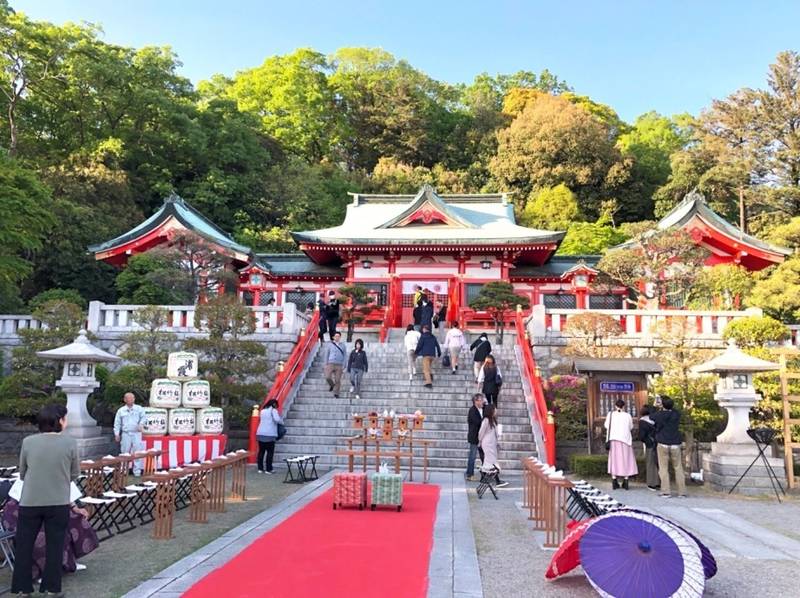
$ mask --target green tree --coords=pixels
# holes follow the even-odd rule
[[[185,350],[198,352],[200,356],[199,367],[202,377],[211,383],[213,399],[223,407],[240,406],[249,401],[257,400],[265,395],[264,373],[266,369],[265,358],[265,346],[257,341],[242,338],[255,332],[255,318],[251,309],[242,305],[235,296],[220,296],[198,306],[195,314],[196,322],[201,322],[204,330],[208,333],[207,338],[188,339],[184,345]]]
[[[11,373],[0,381],[0,414],[24,418],[33,418],[43,404],[62,396],[54,383],[61,374],[63,363],[43,359],[37,356],[37,352],[56,348],[74,341],[84,321],[84,315],[78,305],[60,300],[53,300],[42,304],[31,314],[43,324],[38,328],[26,328],[18,331],[22,343],[12,351]]]
[[[564,329],[565,334],[568,338],[568,343],[565,349],[565,355],[599,358],[621,358],[630,356],[631,350],[629,346],[610,344],[611,338],[622,335],[623,330],[619,322],[609,315],[591,312],[585,312],[571,316],[568,320]]]
[[[337,143],[341,128],[339,113],[335,110],[336,98],[328,80],[331,68],[325,56],[308,48],[301,48],[290,54],[267,58],[261,66],[238,73],[227,92],[237,102],[239,109],[259,117],[263,132],[276,139],[289,150],[311,161],[317,161],[329,155],[332,149]]]
[[[720,264],[709,268],[704,268],[693,285],[689,296],[688,305],[693,308],[708,309],[737,309],[747,300],[756,281],[749,271],[743,267],[735,264]]]
[[[522,213],[521,221],[523,225],[546,230],[566,230],[572,222],[579,220],[579,209],[576,195],[564,184],[562,183],[554,187],[547,187],[535,190],[531,194]]]
[[[608,249],[620,244],[629,239],[629,236],[609,224],[599,221],[593,223],[581,222],[574,222],[568,226],[566,235],[557,252],[558,255],[597,255],[602,254]]]
[[[7,285],[15,284],[31,271],[30,261],[26,257],[32,252],[40,249],[47,234],[55,222],[49,209],[49,192],[33,173],[12,160],[0,157],[0,197],[2,197],[3,214],[0,220],[0,283]]]
[[[800,320],[800,257],[792,256],[784,262],[771,270],[770,273],[756,283],[746,303],[751,306],[762,308],[765,313],[783,322],[794,323]]]
[[[351,342],[355,326],[364,320],[373,308],[373,298],[365,287],[357,285],[347,285],[340,287],[337,291],[341,301],[340,312],[340,318],[342,323],[346,324],[347,328],[347,342]]]
[[[139,329],[124,335],[125,347],[120,356],[126,361],[139,369],[146,389],[155,378],[159,377],[164,374],[169,353],[175,346],[177,338],[175,334],[163,330],[170,325],[168,311],[156,305],[145,305],[134,312],[132,318]]]
[[[497,154],[491,161],[490,169],[500,187],[516,191],[525,198],[536,188],[553,187],[563,183],[577,195],[581,213],[593,219],[599,215],[602,201],[608,197],[607,179],[613,166],[618,165],[621,157],[616,148],[609,128],[583,109],[562,98],[543,94],[534,102],[527,104],[509,126],[498,133],[499,144]]]
[[[509,313],[516,309],[517,305],[526,310],[530,305],[529,299],[525,296],[516,294],[512,285],[504,281],[493,281],[483,285],[478,295],[470,302],[469,307],[476,310],[489,312],[495,324],[495,331],[499,336],[499,344],[503,342],[504,325],[505,319]]]
[[[190,291],[190,284],[181,271],[176,268],[174,262],[161,253],[151,252],[135,255],[130,258],[126,267],[117,275],[115,285],[119,295],[119,301],[126,304],[185,304],[194,300]]]
[[[734,339],[739,347],[746,348],[762,347],[768,343],[782,341],[790,338],[790,331],[784,324],[768,316],[751,316],[744,318],[739,318],[728,324],[723,332],[724,340]]]
[[[28,301],[28,307],[32,310],[37,310],[44,304],[51,301],[63,301],[74,304],[84,310],[87,308],[87,302],[76,289],[67,289],[53,288],[38,294]]]

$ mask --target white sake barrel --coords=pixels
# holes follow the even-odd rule
[[[167,368],[167,377],[174,380],[192,380],[198,376],[198,361],[197,354],[188,352],[174,352],[169,354]]]
[[[143,424],[143,435],[166,435],[168,430],[167,421],[168,414],[167,409],[154,407],[144,407],[145,414]]]
[[[150,398],[150,407],[171,408],[180,407],[181,403],[182,387],[180,382],[164,378],[154,379],[151,385]]]
[[[223,414],[223,409],[216,407],[206,407],[197,410],[196,433],[203,435],[222,434],[224,421]]]
[[[193,435],[195,432],[195,425],[196,419],[195,414],[195,410],[190,408],[175,408],[169,410],[168,421],[168,430],[170,435]]]
[[[210,406],[211,393],[210,388],[210,383],[202,380],[191,380],[193,381],[184,382],[182,388],[182,406],[189,408],[201,408]]]

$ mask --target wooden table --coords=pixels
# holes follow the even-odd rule
[[[401,458],[407,458],[409,462],[409,481],[413,481],[414,469],[414,449],[416,444],[423,447],[423,482],[428,483],[428,470],[429,464],[428,447],[435,443],[432,440],[408,437],[404,438],[397,437],[390,440],[384,440],[378,437],[373,438],[365,435],[345,437],[348,449],[337,451],[337,455],[348,456],[348,468],[350,472],[354,471],[354,457],[362,457],[362,471],[367,472],[367,459],[375,456],[375,471],[378,471],[381,457],[395,458],[395,472],[400,473]],[[354,444],[361,444],[360,448],[353,449]],[[381,450],[382,446],[389,450]],[[374,450],[370,450],[374,446]]]

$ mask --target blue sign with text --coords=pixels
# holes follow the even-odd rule
[[[628,393],[632,393],[636,390],[633,382],[600,382],[600,391],[603,392]]]

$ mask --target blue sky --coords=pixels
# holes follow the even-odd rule
[[[195,82],[217,73],[229,74],[261,63],[268,56],[307,46],[328,53],[342,46],[380,46],[439,80],[468,83],[480,71],[491,73],[549,69],[580,92],[611,106],[627,121],[651,109],[667,114],[699,111],[714,98],[722,98],[742,86],[764,87],[767,68],[780,50],[800,49],[800,2],[710,1],[568,1],[554,2],[497,0],[448,2],[433,0],[368,1],[338,0],[328,2],[231,0],[225,2],[206,0],[11,0],[12,6],[34,18],[55,22],[88,21],[101,25],[107,42],[139,47],[145,45],[170,45],[183,61],[183,73]]]

